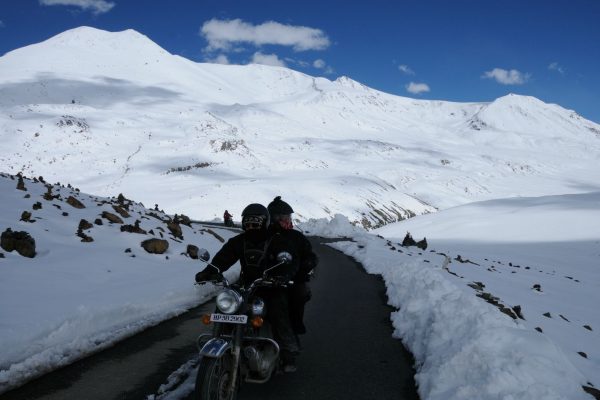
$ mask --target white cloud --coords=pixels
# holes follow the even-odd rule
[[[565,69],[556,62],[551,62],[553,63],[549,64],[548,69],[551,70],[559,72],[559,73],[564,75],[565,73]]]
[[[415,75],[415,72],[410,68],[406,65],[399,65],[398,68],[400,71],[407,75]]]
[[[220,54],[214,58],[209,58],[205,59],[205,62],[210,63],[218,64],[222,64],[226,65],[230,64],[230,62],[227,56],[223,54]]]
[[[525,74],[517,70],[513,69],[509,70],[505,70],[500,68],[494,68],[493,70],[485,72],[482,78],[495,79],[499,83],[506,85],[512,85],[523,84],[529,80],[531,74]]]
[[[301,26],[284,25],[273,21],[269,21],[259,25],[255,25],[245,22],[240,19],[226,20],[211,19],[203,24],[199,33],[208,41],[208,49],[213,50],[220,49],[225,50],[229,50],[234,43],[250,43],[256,46],[269,45],[274,45],[291,46],[295,51],[316,50],[322,50],[326,48],[330,45],[330,41],[323,31],[313,28]]]
[[[409,84],[405,86],[407,91],[414,94],[419,94],[425,92],[430,92],[430,88],[427,84],[423,83],[419,83],[411,82]]]
[[[320,69],[322,69],[326,67],[326,63],[325,61],[321,59],[318,59],[313,62],[313,67]]]
[[[79,7],[84,10],[91,10],[95,14],[100,14],[105,13],[111,10],[115,5],[115,3],[104,0],[38,0],[41,5],[51,6],[53,5],[72,6]]]
[[[330,75],[334,73],[334,71],[332,67],[328,65],[327,65],[325,61],[321,59],[318,59],[313,62],[313,67],[315,68],[324,70],[324,74]]]
[[[284,61],[280,59],[277,55],[273,54],[264,54],[260,52],[256,52],[253,56],[251,63],[256,64],[260,64],[273,66],[286,67],[286,65]]]

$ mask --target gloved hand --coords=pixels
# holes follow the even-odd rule
[[[290,283],[291,279],[289,276],[285,275],[272,275],[274,276],[269,276],[269,280],[271,280],[275,286],[286,286]]]
[[[195,281],[199,283],[201,282],[205,282],[213,280],[217,280],[220,278],[220,274],[213,268],[209,266],[202,271],[198,272],[195,276]]]

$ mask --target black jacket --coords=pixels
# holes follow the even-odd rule
[[[273,270],[270,274],[289,280],[306,279],[306,275],[316,264],[316,257],[312,252],[310,243],[301,232],[290,230],[281,230],[270,229],[266,232],[246,231],[230,239],[212,259],[212,263],[223,272],[239,261],[241,265],[241,274],[240,279],[242,283],[249,283],[262,276],[264,270],[277,264],[276,258],[279,253],[283,251],[290,253],[292,257],[291,263],[279,266]],[[311,253],[315,258],[310,257]]]

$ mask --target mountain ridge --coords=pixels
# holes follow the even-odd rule
[[[332,81],[284,68],[259,65],[238,66],[196,63],[166,52],[148,38],[132,30],[112,33],[90,28],[78,28],[0,57],[0,170],[72,183],[91,193],[108,196],[122,191],[149,204],[157,203],[202,220],[221,216],[223,206],[238,211],[249,201],[267,202],[279,194],[294,204],[298,219],[329,217],[339,213],[366,227],[377,227],[393,221],[465,203],[501,197],[548,195],[596,188],[600,177],[594,168],[600,155],[600,126],[568,110],[528,96],[508,95],[487,103],[458,103],[400,97],[375,90],[344,76]],[[98,54],[80,48],[91,41],[104,50]]]

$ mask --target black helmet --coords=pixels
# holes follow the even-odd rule
[[[252,203],[245,207],[242,213],[242,227],[244,231],[251,229],[266,229],[269,224],[269,211],[263,205],[256,203]]]
[[[282,200],[281,201],[281,196],[277,196],[268,206],[268,211],[272,220],[275,215],[289,215],[294,212],[292,208],[289,204]]]

